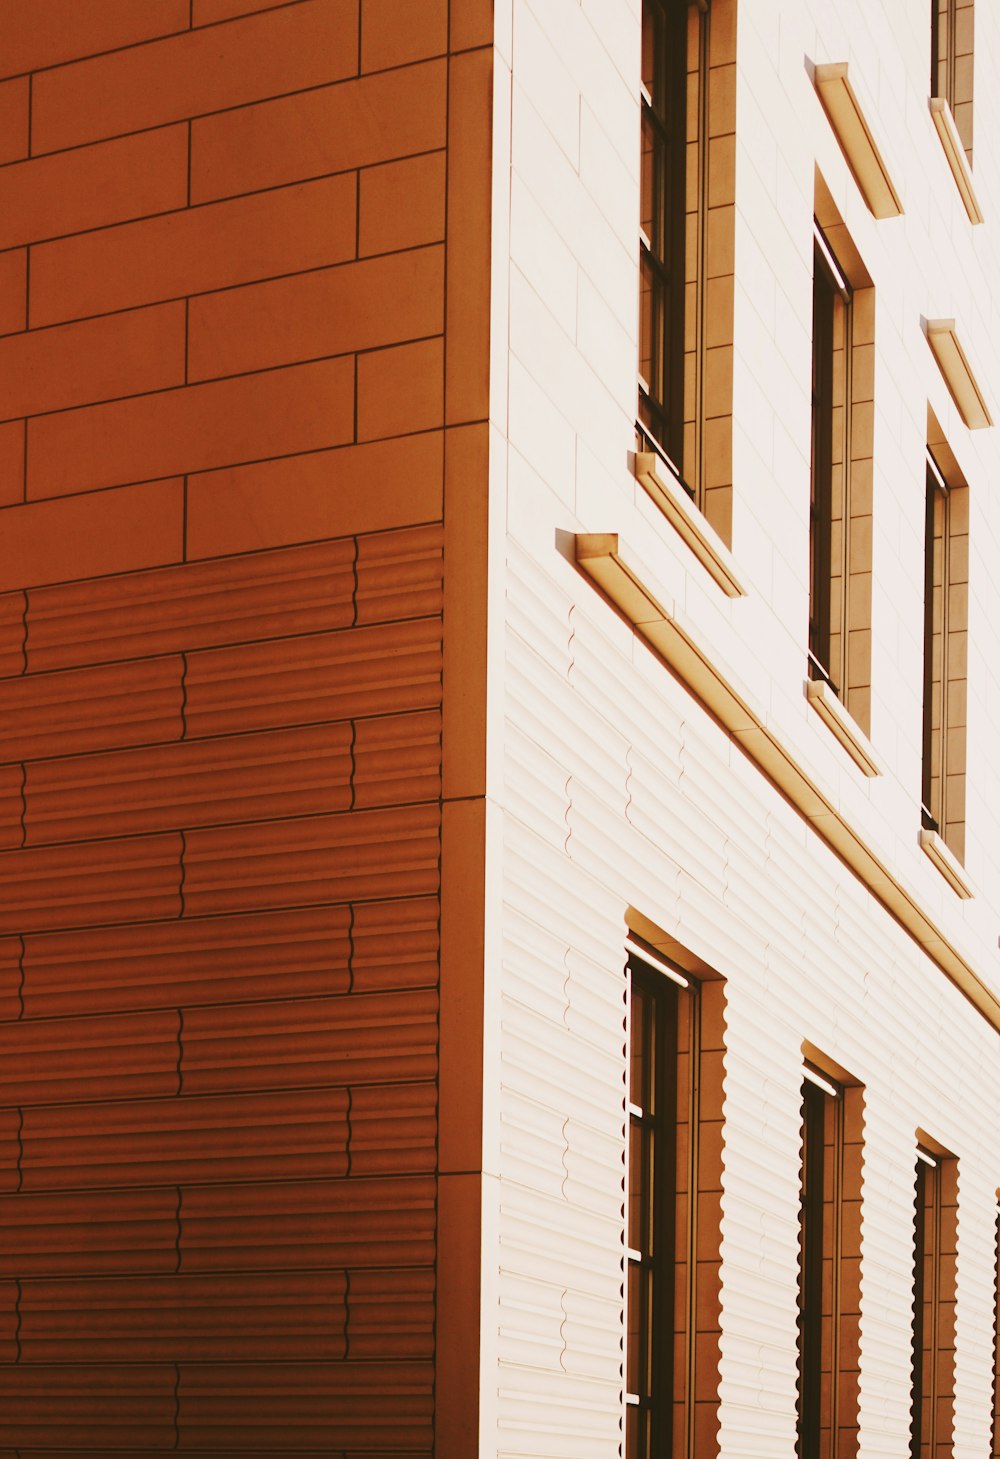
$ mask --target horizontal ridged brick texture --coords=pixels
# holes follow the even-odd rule
[[[448,276],[468,265],[448,253],[449,7],[350,0],[38,0],[0,12],[0,1458],[83,1454],[372,1458],[433,1453],[436,1300],[446,474],[452,457],[444,402]]]

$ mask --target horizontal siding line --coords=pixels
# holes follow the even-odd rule
[[[233,1008],[239,1010],[275,1003],[290,1005],[389,997],[398,997],[403,994],[437,991],[437,980],[424,984],[407,984],[396,987],[364,989],[345,989],[341,991],[283,996],[279,994],[260,998],[219,1000],[209,1003],[192,1004],[182,1000],[155,1008],[118,1008],[107,1011],[25,1016],[20,1018],[0,1020],[0,1030],[22,1027],[52,1026],[77,1021],[154,1017],[159,1013],[182,1011],[193,1013],[200,1010]],[[216,1033],[205,1037],[204,1042],[221,1040],[226,1035]],[[0,1108],[33,1107],[20,1101],[12,1105],[0,1104]],[[185,1037],[189,1047],[204,1040],[194,1040],[189,1030]],[[274,1036],[264,1032],[250,1036],[256,1039]]]
[[[356,896],[321,902],[281,903],[262,908],[236,908],[217,913],[204,913],[182,918],[176,915],[155,919],[146,918],[135,922],[121,920],[97,923],[74,924],[56,927],[27,928],[9,933],[0,933],[0,938],[22,936],[30,938],[79,932],[85,933],[106,930],[130,931],[141,926],[175,925],[182,922],[187,925],[214,917],[237,916],[298,911],[312,911],[326,906],[373,905],[400,900],[418,900],[423,897],[434,897],[438,892],[412,894],[392,897],[383,895],[369,898]],[[363,811],[332,814],[368,814]],[[393,810],[394,806],[379,809]],[[180,832],[167,832],[172,835]]]
[[[67,67],[82,62],[128,51],[163,40],[211,29],[247,18],[246,14],[238,14],[196,26],[190,25],[176,31],[169,31],[101,51],[85,53],[27,71],[2,76],[2,80],[13,80]],[[297,4],[308,3],[308,0],[276,0],[259,11],[253,11],[248,14],[260,14],[287,8]],[[63,150],[76,150],[69,148]]]
[[[268,827],[278,823],[305,823],[337,817],[404,810],[428,806],[441,806],[444,800],[440,794],[416,800],[390,802],[378,805],[346,807],[339,810],[302,812],[290,815],[255,816],[245,820],[199,823],[195,825],[169,826],[155,830],[70,838],[63,840],[29,842],[24,846],[5,848],[0,852],[0,868],[6,855],[22,855],[79,846],[97,846],[119,841],[155,840],[185,834],[195,836],[202,832],[242,828]],[[284,910],[284,904],[276,904],[272,910]],[[191,861],[188,851],[179,859]],[[26,927],[22,930],[27,933],[36,929]],[[349,779],[343,782],[346,787],[351,783]]]
[[[308,184],[338,177],[344,177],[422,157],[446,154],[447,147],[420,150],[369,163],[361,164],[331,172],[318,173],[223,196],[186,204],[180,207],[171,207],[155,212],[95,225],[62,234],[54,234],[27,240],[0,250],[0,254],[13,253],[28,249],[37,249],[53,243],[82,238],[94,233],[107,232],[139,223],[165,219],[172,216],[187,215],[205,208],[214,207],[268,193],[298,188]],[[62,151],[21,159],[16,163],[3,164],[0,168],[0,183],[2,179],[3,168],[45,158],[62,156]],[[143,130],[147,132],[164,131],[186,124],[182,121],[160,124]],[[85,143],[76,148],[63,149],[67,152],[103,145],[105,140],[121,140],[117,138]],[[9,333],[34,332],[29,325],[25,331],[13,331]],[[123,312],[123,310],[110,310],[108,315]],[[78,322],[75,318],[56,323]],[[142,133],[126,133],[121,136],[139,135]],[[103,315],[79,317],[84,318],[103,317]],[[38,325],[39,329],[51,327]],[[404,252],[409,250],[390,250]],[[348,259],[343,262],[357,261]]]
[[[396,1092],[411,1089],[436,1088],[437,1077],[436,1073],[416,1080],[412,1075],[405,1079],[395,1080],[391,1078],[331,1080],[290,1085],[278,1084],[246,1086],[236,1085],[230,1088],[196,1091],[175,1089],[161,1095],[144,1094],[111,1095],[98,1098],[91,1097],[78,1100],[16,1101],[9,1103],[0,1102],[0,1112],[52,1110],[65,1110],[75,1114],[97,1107],[105,1108],[120,1107],[168,1107],[180,1100],[187,1104],[202,1104],[214,1100],[230,1101],[276,1095],[296,1096],[313,1093],[371,1090],[376,1089]],[[46,1144],[51,1140],[92,1138],[77,1127],[63,1134],[27,1135],[22,1128],[21,1143]],[[437,1060],[437,1043],[435,1039],[418,1051],[419,1055]],[[437,1027],[436,1009],[419,1022],[414,1022],[412,1027]],[[29,1190],[23,1187],[19,1192],[0,1191],[0,1196],[16,1194],[43,1194],[42,1188],[34,1187]],[[297,1044],[302,1034],[281,1035],[283,1045]],[[228,1041],[236,1045],[241,1039],[264,1037],[268,1035],[247,1035],[244,1030]],[[173,1126],[158,1126],[156,1133],[162,1134],[177,1129]],[[171,1159],[184,1160],[188,1156],[159,1156],[164,1163]],[[189,1182],[175,1180],[156,1184],[184,1185]],[[216,1034],[208,1042],[224,1042],[224,1036]],[[163,1077],[171,1076],[175,1069],[164,1067]],[[200,1070],[188,1067],[185,1072],[191,1077]],[[386,1059],[399,1057],[398,1051],[383,1055]],[[27,1176],[28,1170],[22,1157],[22,1170]],[[241,1071],[246,1065],[236,1064],[234,1068]],[[84,1164],[97,1163],[89,1160],[78,1162]],[[368,995],[347,995],[355,998]],[[344,1121],[346,1126],[347,1112],[345,1108]],[[425,991],[437,992],[436,987]],[[165,1046],[171,1041],[163,1040]],[[288,1051],[289,1059],[294,1056]]]
[[[144,400],[154,396],[166,396],[185,391],[194,391],[211,384],[254,377],[331,361],[355,358],[377,353],[403,345],[431,342],[444,339],[443,331],[435,334],[394,340],[382,345],[290,360],[284,363],[272,364],[227,375],[209,376],[191,381],[182,381],[175,385],[92,401],[35,413],[27,416],[0,417],[0,424],[22,421],[46,420],[66,414],[91,410],[135,400]],[[41,501],[58,501],[88,493],[66,492],[47,497],[30,497],[14,506],[31,506]],[[375,444],[380,441],[397,439],[393,435],[386,437],[377,437],[345,442],[318,449],[338,449],[343,446]],[[174,480],[180,474],[191,476],[202,475],[210,471],[227,469],[223,466],[197,469],[157,479]],[[238,461],[231,465],[237,467],[250,463]],[[130,483],[113,483],[108,489]],[[140,307],[157,308],[158,304]],[[443,424],[435,429],[444,429]],[[419,434],[430,434],[426,431]]]
[[[437,1171],[414,1171],[379,1174],[371,1173],[356,1175],[305,1175],[246,1178],[237,1177],[227,1181],[176,1181],[165,1183],[138,1183],[121,1186],[62,1188],[59,1192],[41,1191],[0,1192],[0,1230],[16,1229],[16,1223],[3,1221],[2,1216],[7,1202],[28,1203],[39,1200],[61,1199],[63,1194],[91,1197],[123,1194],[137,1195],[147,1192],[186,1190],[193,1187],[201,1193],[213,1191],[226,1193],[260,1187],[272,1188],[305,1185],[352,1187],[369,1183],[434,1183],[452,1173]],[[173,1223],[176,1218],[176,1203],[172,1200],[168,1210],[165,1206],[162,1219]],[[40,1223],[44,1227],[80,1224],[74,1219]],[[182,1212],[182,1219],[204,1221],[217,1219],[210,1216],[191,1216]],[[137,1217],[140,1224],[161,1219],[159,1215]],[[121,1224],[117,1215],[110,1224]],[[480,1171],[456,1172],[477,1175]]]
[[[38,337],[49,331],[169,304],[254,287],[260,284],[364,264],[374,261],[444,247],[447,239],[442,238],[383,251],[379,253],[366,253],[276,274],[256,275],[236,283],[218,285],[210,289],[198,289],[185,294],[162,296],[93,314],[75,315],[46,324],[33,326],[0,334],[0,341],[27,336]],[[5,253],[15,253],[52,242],[84,236],[88,233],[106,231],[110,228],[145,221],[153,221],[208,206],[218,206],[217,201],[209,204],[193,204],[190,208],[176,209],[139,218],[124,220],[124,224],[114,224],[51,238],[42,239],[0,250],[0,258]],[[264,192],[296,188],[309,183],[368,169],[349,169],[339,174],[326,174],[322,177],[260,190]],[[433,149],[429,152],[412,154],[406,158],[392,158],[389,163],[372,164],[377,167],[424,156],[444,155],[444,149]],[[35,418],[30,416],[4,418],[10,420]],[[256,194],[242,194],[238,197],[248,197]],[[227,202],[234,200],[228,198],[218,201]],[[51,414],[57,412],[40,412],[37,414]]]
[[[299,730],[337,725],[346,725],[404,718],[419,714],[433,713],[440,709],[440,691],[436,700],[403,709],[381,710],[358,714],[291,721],[282,721],[271,724],[264,724],[246,729],[237,729],[211,734],[198,734],[179,726],[178,734],[166,738],[143,741],[132,741],[120,744],[110,743],[103,747],[74,753],[61,753],[38,756],[21,756],[5,761],[0,752],[0,767],[19,765],[42,765],[63,762],[83,763],[96,757],[115,755],[125,756],[132,752],[141,753],[148,750],[155,750],[184,745],[203,745],[230,740],[237,741],[248,737],[292,734]],[[27,849],[58,844],[75,844],[71,842],[33,842],[19,848],[4,848],[9,849]],[[268,821],[274,817],[253,817],[250,821],[219,824],[247,824]],[[204,709],[198,714],[222,713],[227,711]],[[178,686],[170,685],[159,692],[170,693]],[[356,693],[362,694],[374,692],[361,686]],[[452,797],[452,799],[481,799],[481,796]],[[184,827],[189,830],[209,828],[201,823],[196,827]],[[405,655],[398,654],[399,661],[405,661]],[[286,763],[283,758],[273,763],[277,764]],[[353,629],[330,631],[333,632],[349,632]],[[421,648],[413,647],[414,654],[419,652]],[[432,651],[433,643],[425,647]],[[180,708],[172,712],[180,715]],[[24,712],[20,707],[16,712],[20,714]],[[403,622],[425,620],[398,620]],[[345,698],[349,691],[343,691]],[[261,787],[255,786],[256,793]],[[363,628],[369,625],[356,625]],[[161,657],[174,657],[168,654]]]
[[[133,655],[69,665],[63,667],[28,670],[23,674],[0,679],[0,691],[5,682],[21,682],[32,678],[59,673],[85,672],[91,669],[112,667],[118,664],[141,663],[186,653],[190,656],[224,650],[249,647],[315,636],[318,633],[347,633],[355,630],[409,622],[439,621],[442,615],[438,613],[371,620],[326,630],[301,631],[258,638],[226,640],[196,648],[176,649],[144,655]],[[199,559],[185,563],[171,564],[161,569],[136,569],[128,573],[106,574],[99,578],[72,579],[63,584],[47,584],[15,591],[29,594],[44,591],[51,587],[71,586],[181,567],[192,567],[216,561],[228,561],[228,557]],[[285,547],[256,549],[232,555],[246,557],[287,550],[294,550],[300,546],[317,545],[350,540],[343,538],[321,538],[312,543],[295,543]],[[408,523],[385,529],[383,533],[360,534],[361,538],[426,526],[436,526],[440,523],[436,520],[428,523]],[[0,509],[0,529],[3,524]]]
[[[179,126],[317,92],[353,84],[373,77],[389,75],[448,60],[450,54],[445,51],[388,67],[367,71],[358,71],[341,77],[277,93],[266,93],[253,99],[203,112],[193,112],[169,122],[162,122],[111,133],[62,148],[33,153],[28,157],[3,165],[7,167],[20,163],[62,156],[89,146],[97,146],[126,137],[139,136],[171,126]],[[230,17],[225,20],[147,39],[113,51],[92,56],[85,56],[2,79],[15,80],[24,75],[32,76],[81,64],[105,55],[156,44],[179,36],[207,31],[218,25],[251,18],[255,11],[247,15]],[[468,53],[483,50],[492,50],[492,46],[470,47]],[[272,9],[288,9],[288,5],[272,7]]]
[[[433,901],[439,893],[402,894],[404,895],[369,897],[347,897],[318,903],[310,902],[202,913],[181,918],[171,917],[77,925],[0,934],[0,942],[7,937],[23,936],[34,939],[65,936],[74,932],[90,933],[105,930],[118,930],[130,932],[146,927],[172,926],[180,922],[191,927],[225,918],[252,916],[270,916],[301,911],[313,911],[327,907],[372,906],[410,902]],[[332,814],[367,814],[366,810]]]

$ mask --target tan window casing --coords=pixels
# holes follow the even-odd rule
[[[863,1090],[857,1083],[831,1079],[811,1060],[803,1067],[803,1155],[800,1218],[800,1292],[798,1369],[798,1459],[823,1455],[830,1459],[843,1459],[857,1452],[859,1423],[861,1214],[862,1182]]]
[[[955,1326],[958,1213],[958,1161],[918,1133],[915,1192],[914,1305],[911,1409],[911,1455],[916,1459],[951,1459],[953,1448],[955,1376]]]
[[[924,825],[921,843],[960,896],[971,894],[954,880],[965,858],[965,847],[969,521],[969,489],[949,448],[933,413],[929,410],[925,549],[923,756],[922,800]],[[958,866],[953,869],[934,840],[934,832]]]
[[[629,938],[627,1160],[625,1434],[624,1459],[649,1459],[668,1453],[675,1459],[705,1459],[717,1451],[721,1322],[721,1241],[724,982],[670,942],[653,924],[630,909]],[[693,965],[709,976],[691,975]]]
[[[813,364],[813,426],[811,468],[811,539],[810,652],[811,677],[825,679],[865,736],[870,732],[871,681],[872,532],[875,299],[871,281],[822,179],[817,173]]]
[[[675,476],[726,548],[732,539],[732,414],[735,198],[735,0],[711,0],[706,4],[688,4],[686,0],[644,0],[642,204],[638,453],[659,456],[659,477]],[[686,108],[683,116],[658,118],[657,76],[662,93],[676,88],[676,79],[657,69],[652,33],[654,16],[665,29],[682,27],[686,49]],[[660,202],[671,190],[684,196],[684,227],[670,236],[671,222],[660,210]]]
[[[991,1429],[990,1459],[1000,1459],[1000,1189],[997,1193],[996,1234],[996,1245],[994,1331],[993,1413]]]
[[[973,162],[974,0],[932,0],[931,49],[931,97],[947,103],[970,169]]]

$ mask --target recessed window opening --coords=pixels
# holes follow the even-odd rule
[[[972,140],[974,0],[931,0],[931,95],[946,100],[952,113],[958,133],[970,165],[972,161]]]
[[[954,1405],[955,1270],[957,1243],[957,1159],[917,1146],[915,1167],[914,1294],[910,1459],[944,1459],[952,1453]]]
[[[727,542],[731,534],[731,429],[735,128],[735,0],[642,0],[639,368],[637,424],[638,450],[654,452]]]
[[[873,290],[824,186],[817,178],[817,217],[814,223],[811,482],[810,499],[810,604],[808,660],[810,678],[825,681],[866,732],[870,721],[872,438],[873,331],[874,315]]]
[[[921,809],[923,827],[938,833],[958,861],[965,860],[965,806],[967,683],[968,557],[968,491],[943,440],[926,450],[923,729]]]
[[[838,1084],[808,1062],[802,1069],[802,1171],[800,1226],[797,1459],[845,1459],[856,1452],[858,1428],[860,1224],[862,1109],[862,1092],[858,1086]]]
[[[991,1459],[1000,1459],[1000,1205],[998,1205],[995,1224],[995,1241],[996,1251],[995,1274],[994,1345],[993,1408],[990,1453]]]
[[[721,1200],[721,1170],[704,1146],[708,1126],[721,1122],[721,982],[700,983],[632,937],[628,938],[628,1043],[626,1265],[625,1459],[702,1459],[716,1449],[718,1317],[704,1297],[718,1287],[720,1219],[713,1209]]]

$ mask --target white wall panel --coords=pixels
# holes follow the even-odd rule
[[[492,1352],[497,1455],[612,1459],[620,1445],[625,912],[631,904],[727,978],[723,1229],[722,1452],[726,1459],[790,1459],[794,1451],[801,1049],[807,1039],[864,1085],[861,1459],[896,1459],[908,1449],[915,1128],[925,1129],[960,1158],[955,1459],[983,1459],[988,1432],[1000,1058],[997,1036],[573,567],[566,554],[573,531],[618,531],[629,558],[734,675],[823,789],[989,978],[1000,977],[1000,784],[994,730],[1000,716],[1000,624],[994,563],[1000,541],[1000,441],[962,426],[921,334],[920,315],[954,315],[991,400],[1000,403],[1000,317],[995,285],[1000,213],[1000,118],[987,67],[1000,52],[1000,9],[976,6],[976,183],[988,222],[970,230],[927,115],[927,7],[845,0],[741,0],[738,44],[734,554],[748,597],[725,601],[630,476],[637,288],[639,0],[514,0],[511,123],[497,150],[511,149],[507,255],[493,258],[503,282],[509,411],[493,419],[505,447],[507,556],[502,572],[503,623],[491,623],[506,736],[498,793],[504,836],[496,895],[504,904],[487,967],[498,1006],[496,1088],[486,1092],[500,1127],[496,1205],[482,1259],[499,1297]],[[818,163],[876,284],[875,563],[872,737],[886,775],[865,781],[804,701],[808,603],[809,392],[813,176]],[[954,445],[972,492],[968,865],[978,896],[960,904],[917,846],[921,724],[923,434],[928,399]],[[877,224],[863,203],[810,84],[804,60],[846,60],[907,207],[902,219]]]

